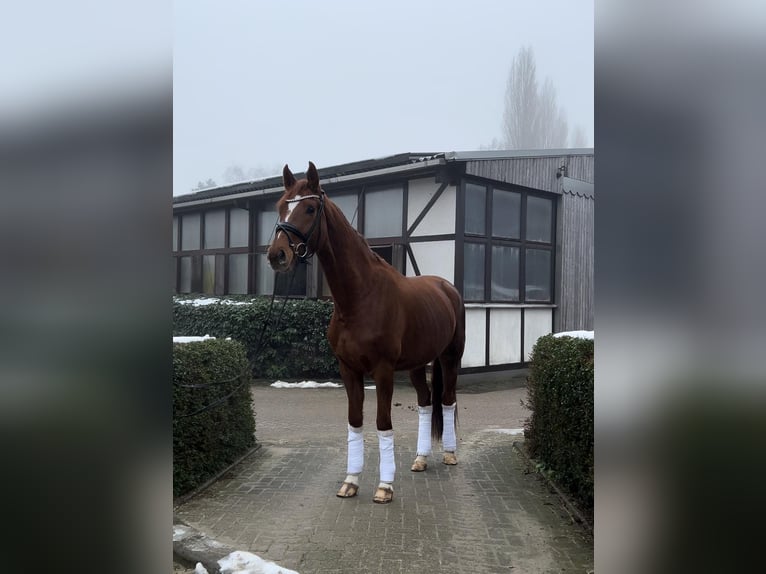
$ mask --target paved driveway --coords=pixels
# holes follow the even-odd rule
[[[376,505],[371,500],[378,477],[377,441],[375,433],[375,391],[365,391],[365,471],[361,478],[359,497],[344,500],[334,497],[345,474],[346,402],[344,389],[273,389],[263,382],[253,386],[258,442],[263,446],[199,496],[175,510],[181,519],[219,540],[303,573],[402,573],[409,572],[486,573],[587,572],[593,568],[592,539],[569,520],[556,499],[533,473],[527,473],[523,461],[511,446],[519,438],[494,429],[520,429],[529,413],[520,403],[526,394],[518,379],[501,376],[461,379],[459,392],[458,467],[447,467],[435,456],[425,474],[408,471],[415,453],[417,421],[415,392],[408,383],[396,384],[393,413],[397,475],[394,501],[388,505]]]

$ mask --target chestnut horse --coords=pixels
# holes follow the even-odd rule
[[[374,502],[387,503],[392,500],[395,474],[393,432],[391,417],[394,371],[407,370],[417,394],[419,417],[417,452],[411,471],[426,471],[427,456],[431,454],[431,437],[443,441],[443,463],[457,465],[455,424],[457,375],[465,345],[465,311],[461,296],[454,286],[444,279],[436,276],[405,277],[372,251],[363,236],[351,226],[341,211],[321,189],[316,168],[310,161],[306,177],[297,181],[286,164],[283,171],[284,194],[277,202],[279,221],[268,255],[272,268],[280,273],[290,270],[297,260],[317,254],[334,299],[334,310],[328,330],[328,339],[337,358],[348,399],[348,440],[347,475],[337,495],[342,498],[355,497],[359,488],[359,476],[363,468],[363,427],[364,375],[371,375],[376,384],[380,482],[373,497]],[[431,391],[426,380],[426,366],[433,361]]]

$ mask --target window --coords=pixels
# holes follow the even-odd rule
[[[365,192],[365,209],[364,234],[366,238],[387,237],[400,237],[402,233],[403,199],[403,188],[393,188]]]
[[[534,196],[528,196],[527,201],[527,227],[526,240],[533,241],[551,243],[552,211],[552,204],[551,200]]]
[[[225,247],[225,210],[217,210],[205,212],[204,217],[205,226],[204,233],[204,249],[219,249]]]
[[[228,294],[246,294],[248,289],[248,254],[233,254],[228,256]]]
[[[182,216],[182,234],[181,247],[184,251],[200,249],[200,213],[194,213],[192,214],[187,214]]]
[[[463,296],[466,301],[523,302],[545,303],[552,301],[553,285],[554,238],[553,223],[555,215],[553,199],[531,194],[518,186],[494,187],[474,182],[465,182],[463,186],[464,194],[464,229]]]
[[[383,259],[390,265],[394,266],[393,259],[393,245],[383,245],[381,246],[371,246],[371,250],[381,257]]]
[[[356,228],[358,227],[359,217],[357,213],[358,203],[358,195],[354,194],[355,195],[342,195],[332,198],[333,203],[341,210],[348,221]]]
[[[464,274],[464,300],[484,300],[484,294],[485,247],[484,243],[465,243],[464,246],[465,269]]]
[[[308,266],[304,264],[296,264],[295,268],[286,273],[280,273],[276,274],[276,291],[278,296],[293,296],[300,297],[306,295],[307,285],[307,270]]]
[[[185,256],[187,257],[180,257],[180,272],[179,293],[191,293],[192,281],[192,257]]]
[[[269,209],[271,210],[260,211],[258,215],[258,224],[257,245],[262,246],[266,246],[270,244],[277,220],[277,214],[276,209]]]
[[[491,301],[519,301],[519,248],[517,247],[502,245],[492,245],[491,288]]]
[[[525,254],[526,256],[525,271],[526,282],[525,295],[527,301],[549,301],[551,297],[550,287],[551,281],[551,251],[539,249],[527,249]]]
[[[249,244],[249,211],[245,209],[235,208],[230,209],[229,236],[229,247],[233,248],[240,247],[247,247]]]
[[[215,272],[216,268],[215,263],[215,255],[204,255],[202,259],[202,289],[204,294],[213,294],[215,290]]]
[[[256,294],[261,295],[271,295],[274,287],[274,277],[275,273],[269,264],[266,253],[261,253],[256,256],[257,268],[256,266],[257,277]]]
[[[521,193],[495,189],[493,191],[492,216],[492,237],[515,239],[521,238]]]
[[[465,233],[483,235],[486,233],[486,187],[468,183],[465,186]]]
[[[295,268],[285,273],[277,273],[270,267],[266,253],[260,253],[256,255],[257,267],[257,280],[256,293],[260,295],[271,295],[274,291],[274,283],[276,279],[276,294],[279,296],[302,296],[306,294],[307,272],[308,265],[297,263]]]

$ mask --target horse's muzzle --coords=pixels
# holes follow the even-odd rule
[[[268,255],[268,259],[271,266],[275,271],[285,271],[289,267],[289,263],[288,259],[287,254],[283,248],[277,248],[269,251]]]

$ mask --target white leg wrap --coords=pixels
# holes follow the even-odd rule
[[[442,439],[444,452],[455,452],[457,443],[455,429],[455,415],[456,403],[452,405],[443,405],[443,434]]]
[[[364,454],[363,427],[355,428],[348,424],[348,448],[347,471],[348,475],[358,475],[363,471]],[[353,481],[355,484],[359,481]]]
[[[418,406],[419,420],[417,446],[417,450],[416,454],[419,456],[427,456],[431,455],[432,446],[431,439],[431,421],[433,406],[419,407]]]
[[[395,475],[394,446],[394,442],[393,429],[386,431],[378,431],[379,448],[380,458],[380,480],[384,483],[393,483]]]

